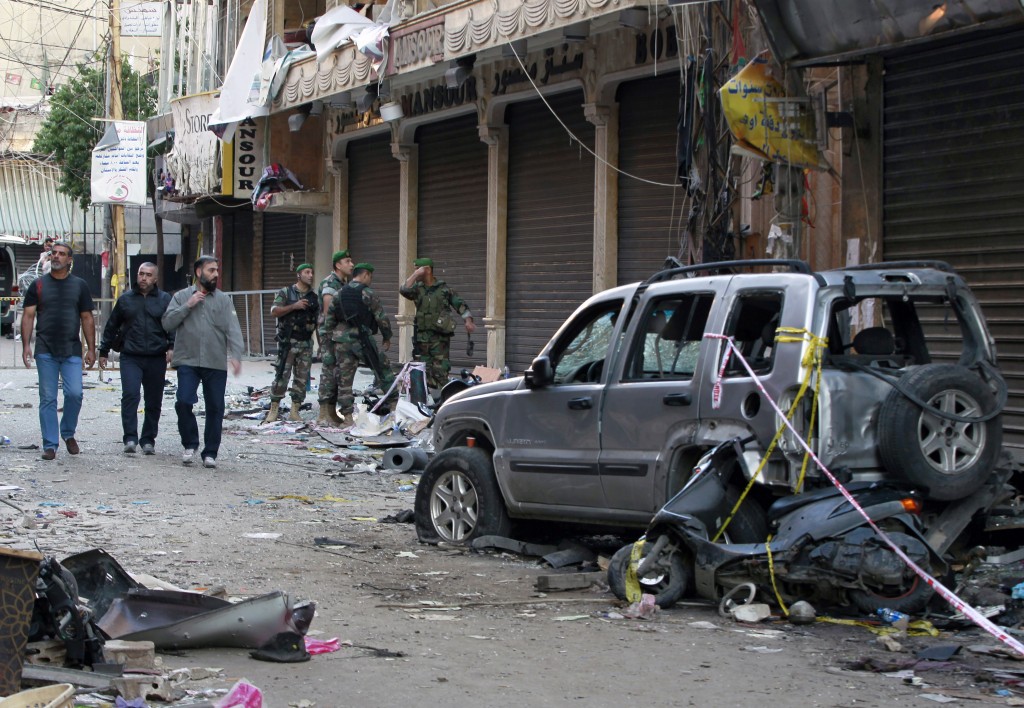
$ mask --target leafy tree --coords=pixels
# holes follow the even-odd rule
[[[80,64],[78,76],[57,90],[50,100],[50,112],[36,136],[33,147],[35,154],[52,155],[61,166],[61,180],[58,190],[74,199],[85,209],[90,204],[91,151],[102,136],[105,124],[91,119],[105,115],[104,67],[98,68]],[[123,120],[144,120],[156,113],[156,90],[125,60],[121,64]]]

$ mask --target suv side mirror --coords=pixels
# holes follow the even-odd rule
[[[554,379],[553,369],[549,357],[545,355],[535,358],[532,363],[530,368],[525,371],[524,378],[526,386],[531,389],[546,387],[552,383]]]

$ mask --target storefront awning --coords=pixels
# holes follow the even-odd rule
[[[0,233],[33,241],[41,240],[46,237],[63,238],[72,232],[72,220],[73,206],[71,198],[58,192],[60,173],[58,166],[33,156],[0,157]]]
[[[924,41],[945,35],[988,27],[1024,22],[1021,0],[972,0],[968,3],[930,0],[875,0],[871,2],[851,2],[847,0],[753,0],[778,62],[796,65],[839,63],[884,50]]]

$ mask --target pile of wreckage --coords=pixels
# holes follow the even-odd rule
[[[70,697],[80,690],[91,695],[74,697],[77,704],[143,706],[150,697],[183,706],[231,706],[240,704],[233,696],[259,690],[241,682],[214,704],[208,700],[225,691],[188,691],[185,682],[218,676],[219,669],[181,669],[164,674],[155,651],[197,648],[247,648],[254,659],[277,662],[309,661],[311,654],[337,650],[331,643],[305,637],[315,613],[315,602],[292,603],[286,593],[278,591],[235,602],[213,593],[188,592],[168,586],[151,590],[127,573],[115,559],[99,548],[69,556],[61,561],[30,551],[0,549],[0,581],[5,586],[4,631],[0,632],[0,696],[0,708],[20,695],[27,698],[10,706],[70,706]],[[57,684],[20,692],[23,683]]]

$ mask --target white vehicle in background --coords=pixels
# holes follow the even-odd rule
[[[17,272],[15,256],[13,246],[26,244],[25,239],[16,236],[0,234],[0,299],[0,334],[6,335],[12,334],[17,312],[13,298],[18,296],[20,292],[20,279]]]

